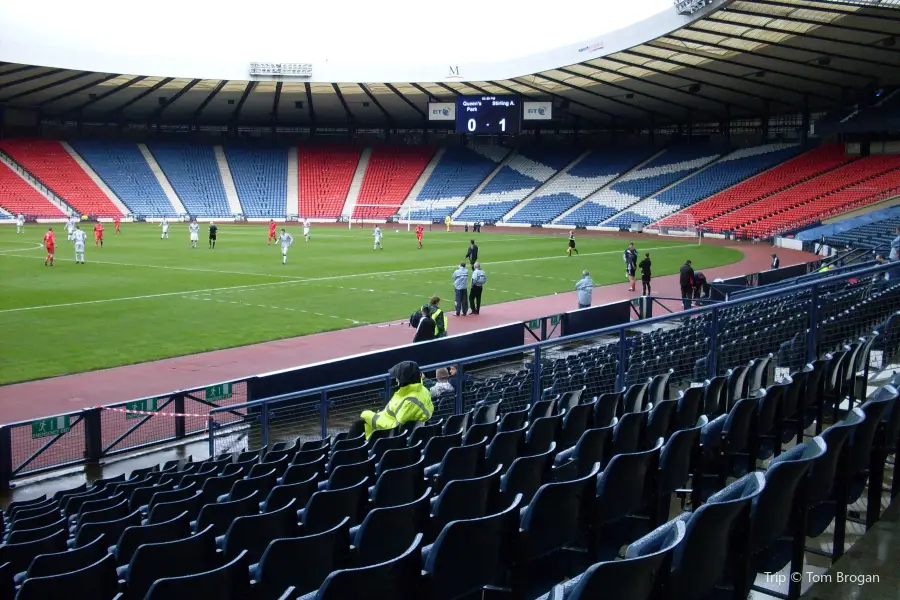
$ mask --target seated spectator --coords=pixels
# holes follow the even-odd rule
[[[361,418],[365,426],[365,433],[367,440],[375,430],[390,429],[406,423],[418,421],[425,422],[433,415],[433,406],[430,392],[422,385],[423,376],[417,363],[410,361],[404,361],[391,368],[390,376],[398,388],[384,409],[376,412],[368,410],[362,412]]]
[[[430,392],[433,397],[444,394],[451,394],[455,393],[455,388],[449,381],[450,374],[447,368],[439,368],[436,372],[437,383],[430,388]]]

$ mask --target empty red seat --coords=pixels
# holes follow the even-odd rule
[[[301,146],[298,150],[298,190],[299,200],[298,213],[301,218],[335,218],[341,215],[342,209],[359,160],[360,150],[349,145],[323,145],[321,146]]]
[[[110,218],[124,214],[105,194],[58,141],[48,140],[0,140],[0,148],[13,158],[19,164],[81,214],[88,214]]]
[[[434,148],[415,146],[380,146],[373,148],[362,183],[356,206],[353,213],[353,218],[374,219],[385,219],[397,213],[399,209],[434,154]]]
[[[42,218],[64,218],[66,214],[33,187],[18,174],[11,169],[6,164],[0,163],[0,207],[15,215],[22,214],[29,217]]]

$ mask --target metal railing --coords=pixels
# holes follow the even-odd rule
[[[900,309],[900,281],[885,281],[890,265],[880,265],[805,283],[786,286],[744,297],[563,338],[548,339],[516,348],[475,355],[462,360],[422,366],[423,373],[429,374],[444,367],[452,371],[452,395],[434,394],[435,417],[465,412],[480,401],[503,400],[503,411],[519,409],[545,395],[586,388],[593,396],[644,381],[656,374],[671,370],[670,384],[683,388],[721,374],[756,357],[772,353],[780,367],[793,369],[839,347],[842,343],[869,334],[875,325]],[[305,441],[347,430],[364,409],[380,410],[392,395],[390,375],[385,374],[257,400],[227,409],[212,409],[208,421],[210,455],[263,448],[277,442]],[[644,360],[641,348],[649,342],[652,350]],[[666,352],[668,339],[680,340]],[[232,417],[236,409],[245,415],[240,419]],[[861,305],[866,309],[845,315]]]

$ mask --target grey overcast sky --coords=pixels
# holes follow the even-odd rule
[[[353,0],[266,0],[242,1],[154,0],[150,2],[119,0],[41,0],[33,3],[16,0],[0,0],[0,36],[18,44],[34,43],[64,49],[106,51],[120,54],[178,56],[184,54],[264,61],[402,61],[409,64],[443,62],[489,62],[524,56],[592,38],[634,23],[665,10],[673,10],[671,0],[564,0],[556,2],[545,0],[391,0],[384,2]]]

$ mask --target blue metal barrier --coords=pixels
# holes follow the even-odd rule
[[[803,293],[808,293],[809,302],[808,319],[800,333],[803,346],[794,350],[801,356],[795,359],[803,363],[815,359],[820,350],[819,315],[820,290],[839,282],[863,281],[867,278],[882,278],[890,266],[882,265],[855,270],[851,273],[829,277],[809,283],[786,286],[773,290],[756,290],[734,300],[719,302],[671,314],[639,320],[594,331],[538,342],[517,348],[474,355],[462,360],[421,366],[423,373],[435,371],[440,368],[456,369],[453,413],[461,413],[469,408],[462,397],[467,376],[482,364],[525,357],[525,365],[533,378],[527,400],[531,402],[540,399],[543,392],[541,385],[546,356],[556,350],[590,340],[604,339],[611,343],[618,342],[618,358],[615,375],[615,389],[625,388],[628,372],[628,342],[630,334],[651,329],[655,326],[678,326],[692,319],[703,317],[706,328],[708,351],[704,368],[710,377],[734,365],[724,363],[718,341],[721,314],[730,309],[775,298],[792,299]],[[390,397],[390,377],[385,374],[257,400],[235,408],[247,409],[248,418],[243,422],[225,426],[218,422],[218,415],[225,413],[223,409],[211,410],[208,427],[210,455],[217,454],[219,449],[237,449],[233,442],[222,442],[223,436],[233,441],[241,437],[253,437],[260,449],[275,441],[268,436],[270,429],[260,422],[262,412],[258,408],[267,405],[284,405],[314,397],[318,400],[320,427],[314,429],[321,437],[345,428],[359,414],[346,411],[339,427],[329,419],[329,413],[321,407],[329,406],[335,398],[353,395],[366,398],[358,407],[381,408]],[[368,386],[377,386],[383,394],[356,392]],[[296,423],[297,431],[305,431],[302,423]],[[786,342],[793,339],[789,336],[778,340]],[[900,295],[900,287],[892,292]]]

